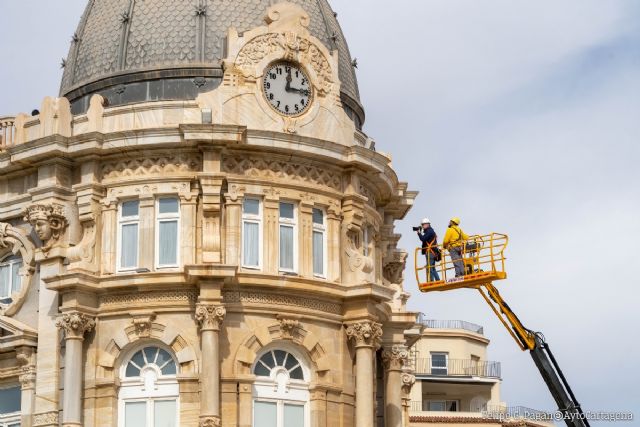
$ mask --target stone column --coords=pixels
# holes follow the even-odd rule
[[[402,404],[402,396],[401,392],[402,384],[402,368],[408,364],[409,353],[407,347],[403,345],[394,345],[389,348],[385,348],[382,354],[383,363],[386,375],[385,388],[385,413],[386,427],[403,427]]]
[[[102,216],[103,232],[102,239],[102,270],[103,274],[111,274],[115,273],[116,261],[117,223],[117,209],[118,205],[116,201],[108,200],[103,200]]]
[[[201,392],[200,427],[217,427],[221,426],[220,396],[220,371],[219,348],[219,334],[220,326],[226,314],[226,309],[222,306],[218,305],[198,304],[196,308],[196,320],[201,324],[201,347],[202,357]]]
[[[22,347],[16,350],[16,357],[21,367],[21,373],[19,377],[21,385],[21,421],[20,425],[23,427],[31,427],[34,410],[35,398],[36,374],[34,349],[30,347]]]
[[[411,408],[411,390],[416,381],[415,376],[410,373],[406,372],[401,375],[402,390],[403,396],[402,395],[403,409],[403,426],[407,427],[410,426],[410,418],[409,416]]]
[[[85,332],[91,331],[95,326],[95,319],[79,312],[70,312],[62,314],[56,322],[56,326],[64,331],[66,348],[65,355],[64,390],[62,427],[78,426],[82,426],[82,384],[83,374],[82,370],[83,362],[83,342]]]
[[[373,367],[374,353],[380,346],[380,341],[382,334],[381,324],[370,321],[363,321],[348,325],[346,332],[348,338],[354,342],[356,350],[356,426],[374,426],[374,397],[373,382],[374,374]]]

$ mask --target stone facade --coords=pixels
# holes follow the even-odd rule
[[[0,386],[21,386],[21,426],[124,426],[126,418],[145,411],[147,418],[173,413],[179,426],[253,427],[258,411],[293,411],[305,427],[408,426],[408,398],[413,380],[406,359],[407,332],[415,323],[417,314],[406,311],[402,272],[408,255],[399,249],[393,223],[406,215],[416,196],[395,174],[389,156],[374,150],[372,141],[359,131],[341,105],[338,55],[310,33],[307,12],[293,3],[279,3],[264,11],[265,23],[241,34],[229,29],[222,85],[192,101],[165,101],[108,107],[100,95],[93,95],[87,114],[72,115],[68,100],[45,98],[38,117],[19,115],[10,121],[11,140],[4,138],[0,147],[0,262],[18,263],[14,290],[0,305]],[[269,106],[261,87],[265,67],[278,60],[292,61],[307,69],[315,95],[313,105],[300,117],[282,116]],[[379,367],[384,373],[377,387],[373,380]]]

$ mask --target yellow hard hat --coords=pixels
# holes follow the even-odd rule
[[[461,222],[459,217],[452,217],[450,221],[457,225],[461,224],[459,223]]]

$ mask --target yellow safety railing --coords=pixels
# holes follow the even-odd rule
[[[434,264],[434,269],[429,268],[426,255],[422,253],[423,248],[415,248],[415,274],[420,290],[424,292],[439,291],[461,288],[476,288],[493,281],[506,278],[505,261],[504,251],[508,243],[508,236],[500,233],[491,233],[486,235],[473,235],[467,240],[458,244],[461,250],[462,258],[458,262],[464,271],[464,276],[455,277],[455,264],[452,259],[449,251],[438,245],[442,259]]]

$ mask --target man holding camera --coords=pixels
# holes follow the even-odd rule
[[[437,245],[437,235],[431,226],[429,218],[424,218],[421,223],[421,227],[414,227],[414,231],[416,231],[422,243],[422,254],[426,255],[427,281],[440,281],[440,278],[434,264],[437,260],[439,252]]]

